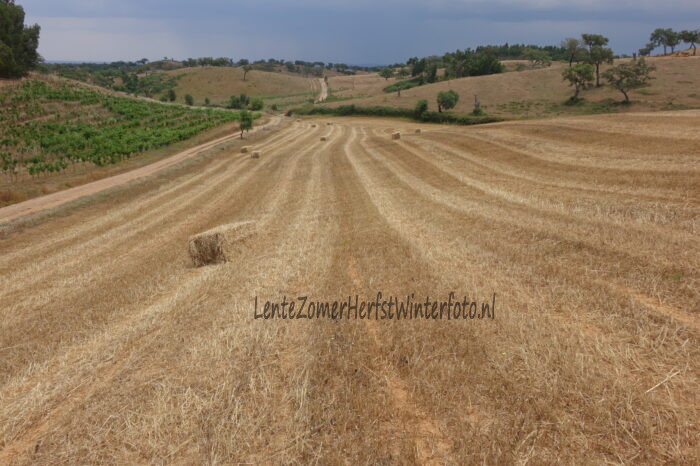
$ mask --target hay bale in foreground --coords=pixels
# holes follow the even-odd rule
[[[312,128],[316,128],[318,126],[316,124],[312,124],[311,126]]]
[[[323,136],[320,138],[320,141],[327,141],[327,137]]]
[[[393,132],[391,136],[392,140],[399,140],[401,137],[399,132]]]
[[[201,267],[207,265],[218,264],[227,262],[233,259],[240,251],[243,241],[254,233],[255,222],[250,221],[224,225],[193,236],[189,238],[188,245],[189,254],[195,267]]]
[[[259,151],[256,151],[251,154],[251,158],[257,159],[260,158],[260,154],[261,155]]]
[[[250,150],[251,149],[250,146],[243,146],[241,149],[241,153],[248,153]]]

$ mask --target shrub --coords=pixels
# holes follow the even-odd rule
[[[403,90],[406,90],[411,88],[420,86],[425,84],[424,76],[419,76],[406,80],[398,81],[384,88],[383,91],[387,93],[396,92]]]
[[[437,100],[438,108],[438,112],[441,113],[443,109],[447,110],[451,109],[455,107],[459,99],[459,94],[452,90],[442,91],[438,93]]]
[[[263,99],[259,98],[255,98],[250,101],[250,103],[249,108],[254,111],[258,111],[263,109],[264,105]]]
[[[191,106],[194,105],[194,100],[192,96],[193,95],[188,94],[183,98],[185,98],[185,102],[186,104]]]
[[[428,109],[428,101],[424,99],[420,99],[416,104],[415,110],[414,111],[416,116],[419,117],[425,113]]]

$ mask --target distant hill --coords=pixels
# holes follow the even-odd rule
[[[452,89],[460,94],[460,100],[454,111],[460,113],[470,112],[474,105],[474,95],[478,95],[482,107],[488,114],[507,117],[542,117],[556,114],[600,112],[623,109],[614,102],[622,99],[622,94],[607,87],[584,91],[582,95],[587,101],[580,106],[568,107],[562,104],[573,92],[562,79],[561,73],[566,64],[556,61],[549,67],[537,69],[527,69],[527,61],[505,61],[507,73],[457,79],[422,86],[402,91],[400,98],[396,93],[386,93],[382,90],[395,79],[386,80],[376,74],[357,76],[332,77],[329,81],[331,97],[326,105],[333,106],[352,104],[363,106],[379,105],[413,108],[419,99],[427,99],[431,109],[436,110],[436,95],[441,91]],[[672,57],[649,57],[648,62],[656,66],[655,78],[649,87],[631,92],[631,98],[635,103],[623,110],[646,110],[700,108],[700,56],[676,58]],[[519,63],[526,67],[525,71],[514,71]],[[617,63],[630,59],[620,59]]]
[[[246,80],[243,80],[243,69],[239,67],[198,67],[194,68],[185,68],[164,72],[171,76],[179,76],[175,90],[179,101],[184,101],[184,97],[187,93],[193,96],[197,104],[201,104],[208,97],[213,105],[224,105],[231,96],[244,93],[250,96],[266,98],[266,103],[277,101],[283,103],[285,99],[298,98],[313,98],[318,92],[319,87],[318,78],[306,78],[301,75],[253,70],[247,73]]]

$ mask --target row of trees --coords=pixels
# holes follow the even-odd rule
[[[639,54],[643,56],[648,56],[656,47],[663,46],[665,56],[669,47],[672,54],[676,47],[682,42],[686,43],[693,48],[693,55],[696,55],[696,45],[700,40],[700,29],[676,31],[670,28],[656,28],[650,35],[650,42],[644,47],[639,50]]]
[[[652,65],[648,65],[642,57],[610,68],[603,73],[603,77],[611,87],[621,92],[624,96],[624,101],[629,103],[629,91],[640,88],[648,85],[652,78],[651,74],[656,68]],[[575,93],[570,100],[573,102],[578,102],[580,91],[591,87],[594,81],[594,67],[586,63],[581,63],[567,68],[562,73],[564,80],[568,81],[571,86],[575,87]]]

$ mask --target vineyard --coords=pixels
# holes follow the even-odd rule
[[[61,171],[76,163],[92,163],[99,166],[115,163],[143,152],[188,139],[203,131],[238,119],[238,112],[209,109],[195,109],[109,95],[71,83],[28,80],[19,85],[0,91],[0,154],[3,174],[14,177],[24,173],[34,176]]]

